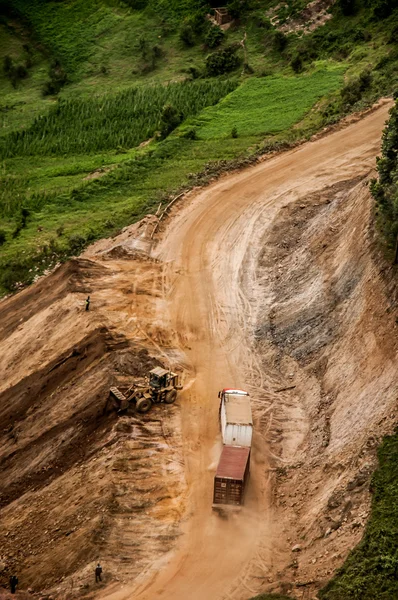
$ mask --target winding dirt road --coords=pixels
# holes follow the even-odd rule
[[[135,582],[135,586],[106,596],[110,600],[133,598],[137,600],[196,600],[229,598],[246,599],[258,591],[259,581],[252,578],[253,569],[266,576],[272,564],[277,565],[279,558],[278,529],[274,523],[269,480],[271,454],[259,426],[256,434],[248,504],[238,518],[222,521],[211,512],[213,475],[219,454],[217,391],[226,386],[238,386],[251,390],[257,422],[261,411],[262,400],[273,389],[285,383],[262,373],[253,350],[253,332],[258,308],[263,301],[256,286],[255,275],[261,239],[281,208],[309,194],[343,180],[367,174],[375,165],[375,158],[379,151],[381,134],[391,103],[385,101],[379,108],[361,120],[327,136],[277,156],[243,172],[226,177],[193,197],[173,218],[155,252],[156,257],[164,263],[164,298],[167,302],[170,323],[179,347],[185,354],[191,367],[191,378],[182,396],[181,405],[187,481],[190,492],[185,530],[176,553],[161,563],[156,563]],[[298,444],[307,425],[301,420],[289,441],[290,452],[295,452],[294,435]]]

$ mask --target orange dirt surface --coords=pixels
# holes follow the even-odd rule
[[[24,587],[47,588],[54,598],[86,597],[113,600],[161,600],[246,599],[262,591],[282,591],[311,598],[360,538],[369,508],[368,480],[375,465],[376,441],[393,426],[398,384],[394,308],[369,227],[372,202],[366,185],[379,151],[381,134],[391,102],[387,101],[360,121],[219,181],[172,208],[173,214],[156,245],[150,243],[156,217],[125,230],[120,237],[94,245],[81,257],[1,304],[1,420],[0,453],[1,479],[0,539],[4,580],[11,570],[17,570]],[[217,392],[228,385],[248,389],[252,397],[255,431],[248,498],[242,512],[225,521],[211,511],[213,478],[221,450]],[[103,410],[108,386],[144,376],[147,369],[159,362],[183,373],[184,389],[176,406],[160,406],[144,417],[134,414],[119,419]],[[105,583],[95,588],[93,569],[96,558],[102,560]],[[83,312],[83,301],[89,292],[93,303],[90,313]]]

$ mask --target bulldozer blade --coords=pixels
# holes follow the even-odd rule
[[[117,400],[118,400],[121,405],[124,404],[125,404],[126,400],[127,400],[124,394],[116,387],[111,387],[110,390],[110,394]]]

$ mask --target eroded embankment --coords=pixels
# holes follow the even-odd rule
[[[177,406],[155,407],[147,416],[130,414],[121,418],[108,411],[107,400],[110,385],[132,383],[160,363],[155,338],[151,344],[149,318],[159,282],[155,266],[148,272],[147,261],[128,259],[111,263],[81,259],[71,261],[23,292],[2,302],[0,322],[0,362],[2,377],[0,384],[0,583],[7,585],[10,573],[18,573],[21,588],[57,589],[56,598],[70,598],[92,588],[94,561],[103,561],[106,581],[116,577],[121,581],[142,571],[154,555],[160,556],[172,547],[177,533],[183,483]],[[142,337],[131,324],[138,321],[147,333]],[[84,299],[91,294],[91,310],[84,311]],[[128,279],[123,273],[128,261]],[[134,273],[141,284],[135,285]]]
[[[290,557],[280,571],[277,582],[267,588],[293,592],[300,599],[304,588],[309,590],[308,598],[315,597],[316,591],[342,563],[349,550],[361,539],[369,508],[369,481],[376,462],[375,450],[382,436],[391,431],[396,420],[398,382],[397,369],[396,310],[384,273],[385,263],[376,250],[371,214],[373,205],[368,188],[369,178],[340,182],[319,192],[300,199],[294,204],[281,209],[263,240],[264,244],[258,266],[258,285],[269,309],[259,309],[255,343],[265,368],[280,373],[288,388],[275,394],[272,403],[269,441],[276,455],[275,518],[281,521],[285,539],[284,550]]]

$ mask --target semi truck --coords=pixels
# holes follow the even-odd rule
[[[250,466],[250,457],[253,429],[253,422],[249,394],[245,391],[239,389],[225,388],[218,395],[221,401],[219,411],[223,448],[214,479],[213,504],[213,509],[224,515],[226,510],[242,506],[249,476]]]

